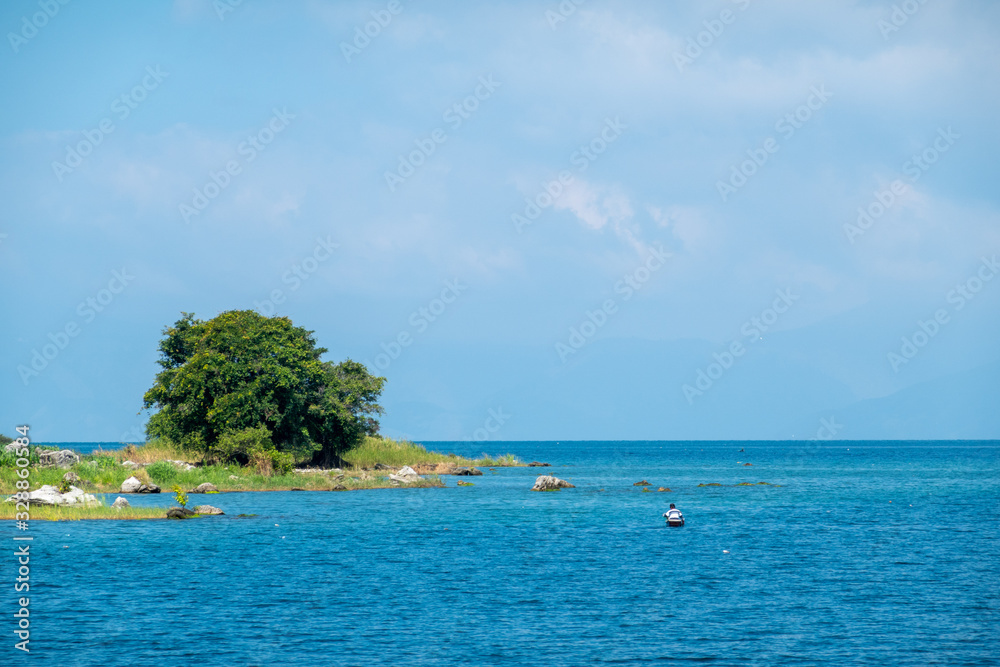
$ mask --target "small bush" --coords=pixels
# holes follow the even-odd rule
[[[166,485],[174,481],[178,475],[178,470],[175,464],[165,461],[161,461],[148,465],[145,469],[153,481],[159,485]]]
[[[178,484],[173,485],[173,490],[175,495],[175,499],[181,507],[185,507],[188,501],[188,496]]]

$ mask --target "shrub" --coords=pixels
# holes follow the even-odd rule
[[[173,490],[175,495],[175,499],[181,507],[185,507],[188,501],[188,496],[178,484],[173,485]]]
[[[159,485],[166,485],[176,479],[178,472],[177,468],[174,464],[167,461],[160,461],[146,466],[146,470],[152,480]]]

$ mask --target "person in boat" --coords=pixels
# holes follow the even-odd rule
[[[684,517],[680,510],[676,508],[674,503],[670,503],[669,510],[662,515],[666,517],[667,523],[672,526],[684,526]]]

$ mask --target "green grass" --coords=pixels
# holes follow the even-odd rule
[[[165,519],[167,507],[131,507],[120,509],[114,509],[106,505],[86,507],[71,507],[43,506],[31,505],[29,512],[29,521],[66,521],[108,519],[121,520],[134,520]],[[1,503],[0,508],[0,520],[15,520],[15,503]]]
[[[491,457],[484,453],[481,458],[471,459],[451,454],[445,454],[429,451],[422,445],[406,441],[397,441],[389,438],[367,437],[363,443],[344,454],[342,458],[355,468],[370,468],[379,463],[393,467],[446,464],[458,467],[480,466],[485,467],[509,467],[526,465],[513,454],[507,454]]]

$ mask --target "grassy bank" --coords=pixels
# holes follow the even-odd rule
[[[446,474],[453,467],[491,467],[525,465],[512,455],[474,459],[427,451],[423,446],[409,442],[378,438],[368,438],[360,446],[347,452],[343,457],[347,464],[342,470],[303,469],[282,474],[259,470],[251,466],[206,464],[201,457],[185,452],[168,442],[154,441],[142,446],[129,445],[117,450],[95,450],[69,469],[32,467],[28,478],[32,490],[45,484],[59,486],[67,471],[77,474],[82,481],[74,484],[90,493],[117,493],[126,479],[133,476],[146,484],[157,484],[166,495],[176,484],[187,492],[206,482],[213,484],[222,492],[243,491],[315,490],[320,491],[389,488],[400,485],[388,478],[389,470],[373,470],[377,463],[395,470],[405,465],[422,469],[425,479],[405,486],[418,488],[445,486],[436,473]],[[0,493],[9,494],[15,492],[15,484],[20,478],[14,465],[0,465]],[[197,466],[188,471],[173,461],[188,462]],[[192,504],[202,501],[202,495],[192,496]]]
[[[43,506],[31,505],[29,513],[29,521],[67,521],[105,519],[124,520],[136,520],[165,519],[167,507],[131,507],[120,509],[115,509],[105,505],[86,507],[71,507]],[[15,520],[15,507],[13,503],[1,503],[0,508],[0,520]]]

